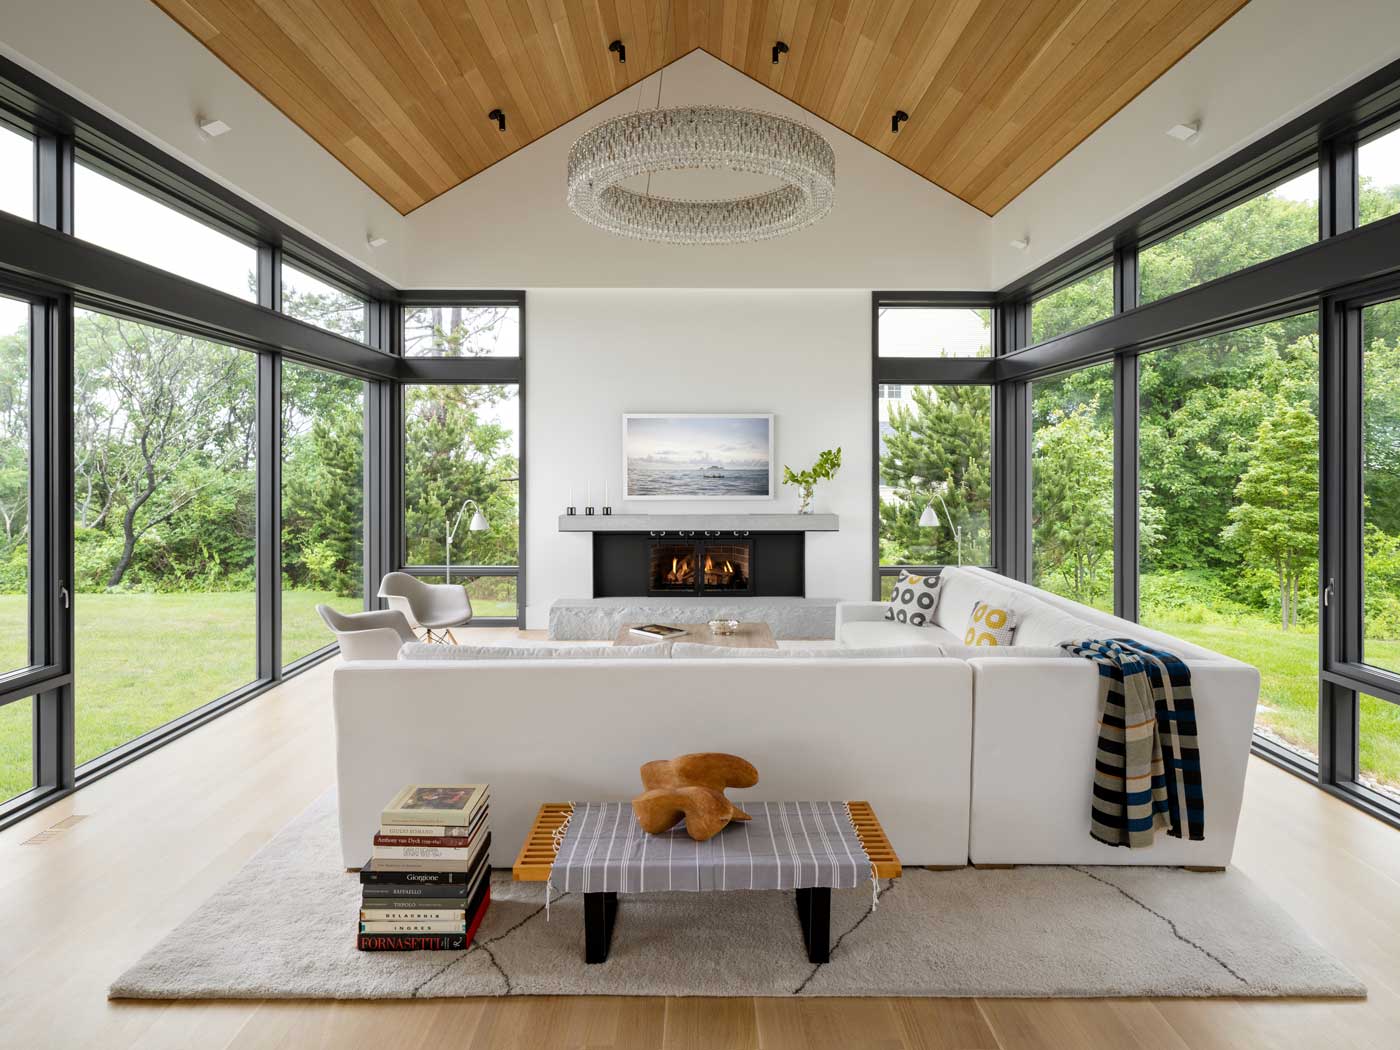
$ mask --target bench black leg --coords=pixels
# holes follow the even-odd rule
[[[584,894],[585,960],[588,964],[601,963],[607,960],[618,904],[616,892],[591,892]]]
[[[796,890],[796,903],[805,946],[810,962],[820,964],[829,962],[830,907],[830,887],[814,887]]]

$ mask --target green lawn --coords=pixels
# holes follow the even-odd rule
[[[225,592],[193,594],[80,594],[76,601],[75,759],[79,765],[249,682],[255,677],[254,594]],[[351,612],[361,608],[361,600],[312,591],[286,591],[283,595],[283,657],[288,663],[329,643],[332,638],[314,609],[323,602]],[[32,785],[31,705],[27,701],[0,707],[0,802]],[[12,668],[28,662],[24,645],[27,604],[25,595],[0,595],[0,667]],[[507,602],[473,601],[475,612],[482,616],[514,616],[514,605]]]
[[[253,594],[80,594],[76,606],[77,643],[76,758],[80,765],[249,681],[254,677]],[[1147,625],[1245,661],[1261,669],[1262,685],[1258,724],[1298,747],[1315,753],[1317,742],[1317,643],[1315,629],[1304,627],[1285,632],[1263,616],[1216,617],[1208,608],[1143,613]],[[1387,785],[1400,786],[1400,706],[1362,697],[1360,747],[1362,771]],[[284,592],[283,658],[289,662],[331,641],[314,608],[323,601],[350,612],[360,607],[359,600],[310,591]],[[31,709],[28,701],[0,707],[0,801],[31,785]],[[23,595],[0,595],[0,667],[17,667],[27,659],[23,646],[26,600]],[[1400,641],[1368,641],[1368,658],[1384,666],[1400,667]],[[514,616],[512,602],[477,599],[472,604],[480,616]]]
[[[1317,747],[1318,641],[1315,627],[1303,626],[1284,632],[1269,618],[1248,616],[1212,621],[1209,610],[1197,609],[1184,616],[1179,609],[1159,615],[1145,608],[1141,619],[1146,625],[1233,657],[1257,667],[1261,673],[1261,697],[1256,723],[1315,756]],[[1361,699],[1360,761],[1362,772],[1389,786],[1400,786],[1400,707],[1365,695]],[[1367,658],[1381,666],[1400,667],[1400,640],[1367,641]]]

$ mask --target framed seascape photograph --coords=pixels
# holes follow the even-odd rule
[[[623,415],[623,499],[628,500],[768,500],[775,498],[773,414],[679,414],[645,413]]]

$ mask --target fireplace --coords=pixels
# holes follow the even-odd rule
[[[658,540],[650,544],[647,594],[652,595],[677,594],[752,594],[752,546],[746,539],[719,543],[694,541]]]
[[[725,595],[762,597],[803,596],[805,581],[805,534],[798,532],[723,531],[593,532],[593,571],[594,597],[654,596],[715,597]]]

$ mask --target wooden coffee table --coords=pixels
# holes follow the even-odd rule
[[[624,646],[650,644],[655,641],[690,642],[724,647],[778,649],[769,624],[762,622],[742,622],[733,635],[719,635],[712,633],[706,624],[693,625],[677,624],[671,626],[684,627],[687,633],[664,639],[653,639],[631,633],[631,628],[637,624],[622,624],[613,642],[613,646]]]
[[[575,810],[574,804],[554,802],[542,804],[512,868],[515,881],[545,882],[549,880],[563,837],[562,830]],[[830,952],[830,888],[814,886],[795,890],[796,907],[805,949],[811,963],[827,963]],[[869,859],[873,875],[878,879],[894,879],[902,875],[902,865],[869,803],[864,801],[853,801],[846,804],[856,834]],[[592,964],[606,962],[618,908],[618,892],[584,892],[585,963]]]

